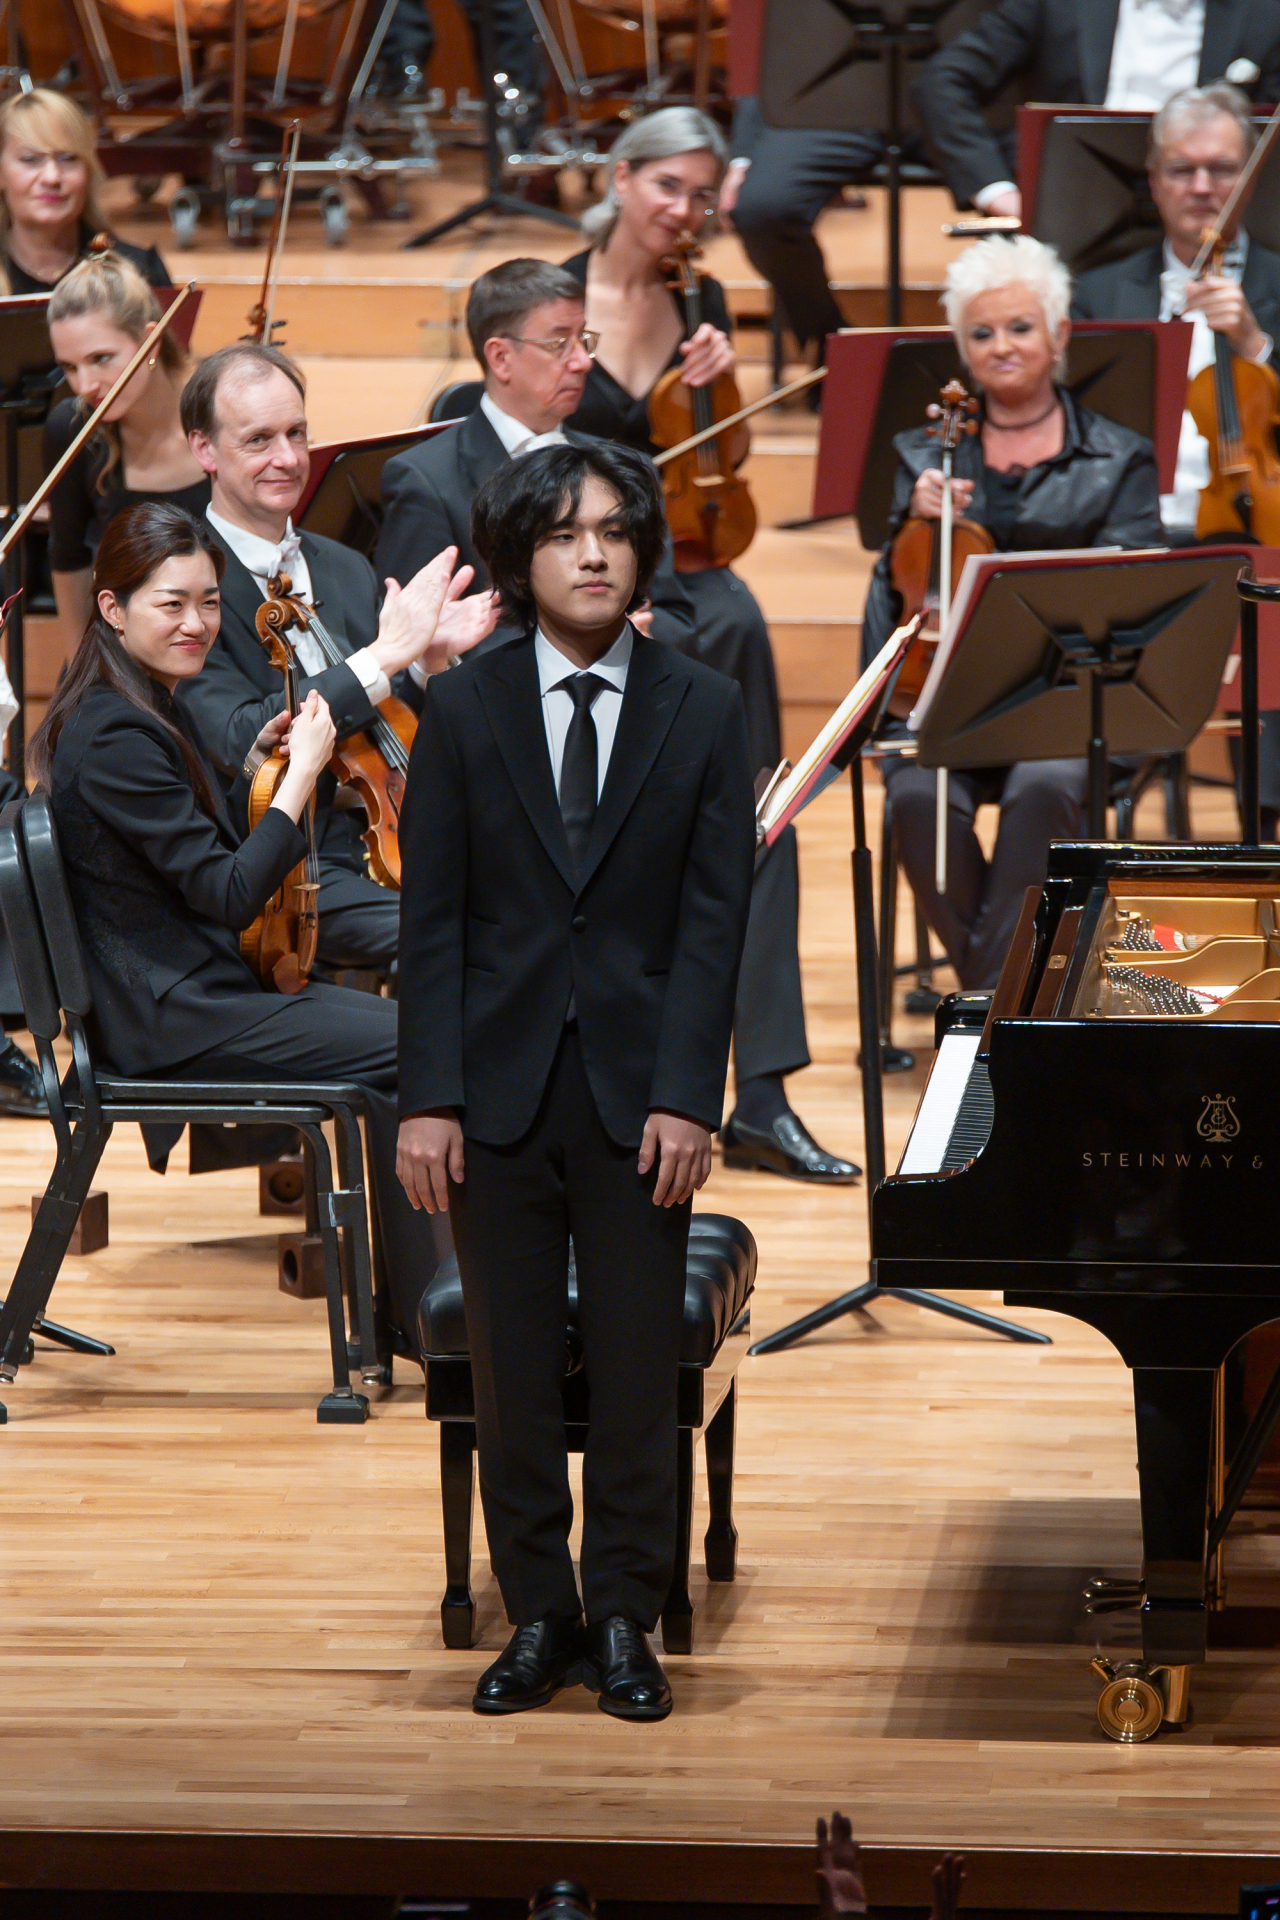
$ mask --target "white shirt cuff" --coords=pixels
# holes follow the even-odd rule
[[[410,663],[409,670],[410,676],[417,685],[426,688],[430,676],[421,659],[416,659]]]
[[[975,207],[982,212],[987,212],[993,200],[1005,194],[1017,191],[1016,182],[1004,180],[992,183],[981,189],[972,196]]]
[[[390,697],[391,690],[390,683],[370,648],[356,651],[348,657],[346,663],[355,675],[368,697],[371,705],[377,706]]]
[[[1274,341],[1271,335],[1264,335],[1264,345],[1262,349],[1254,358],[1254,363],[1260,365],[1268,365],[1274,350]]]

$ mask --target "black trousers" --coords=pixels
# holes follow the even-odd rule
[[[883,136],[873,131],[855,128],[840,132],[766,127],[755,98],[743,98],[735,111],[732,139],[733,154],[751,159],[732,218],[751,262],[773,288],[784,317],[802,344],[837,330],[845,323],[828,282],[823,255],[812,228],[833,194],[883,157]],[[912,154],[920,147],[917,137],[911,136]]]
[[[397,1003],[375,995],[334,987],[313,986],[294,996],[275,996],[269,1017],[234,1041],[234,1048],[215,1048],[181,1066],[180,1075],[193,1079],[299,1079],[351,1081],[363,1088],[366,1106],[366,1136],[375,1283],[385,1311],[387,1300],[412,1351],[418,1351],[417,1308],[425,1289],[450,1245],[447,1218],[413,1210],[395,1174],[398,1121],[396,1091]]]
[[[656,1208],[651,1199],[655,1174],[640,1179],[636,1148],[613,1143],[599,1119],[583,1068],[576,1031],[566,1030],[534,1126],[518,1144],[501,1148],[466,1140],[464,1182],[451,1189],[451,1217],[463,1287],[474,1383],[480,1486],[491,1560],[511,1623],[526,1626],[550,1614],[576,1616],[580,1603],[568,1541],[573,1515],[563,1420],[567,1267],[572,1239],[592,1417],[583,1468],[582,1600],[590,1624],[621,1613],[651,1632],[670,1589],[676,1539],[676,1401],[690,1207]]]
[[[321,856],[318,957],[326,966],[390,972],[396,963],[399,932],[399,892],[382,886],[365,874]]]
[[[1050,841],[1077,837],[1082,829],[1088,762],[1074,759],[1020,763],[1008,768],[950,771],[948,789],[948,888],[942,897],[935,887],[936,772],[907,759],[886,761],[885,778],[900,863],[932,928],[939,935],[964,990],[984,990],[996,986],[1027,887],[1044,882]],[[999,803],[1000,819],[993,859],[988,864],[974,829],[977,807],[985,803]]]
[[[789,829],[757,866],[735,1006],[735,1068],[738,1079],[799,1070],[809,1063],[798,947],[799,883],[795,834]],[[781,756],[780,717],[774,660],[765,617],[747,585],[728,567],[681,575],[681,583],[694,602],[697,616],[696,640],[683,650],[737,681],[743,692],[752,770],[775,769]]]

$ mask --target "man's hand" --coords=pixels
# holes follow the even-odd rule
[[[426,565],[402,588],[392,578],[386,581],[386,594],[379,617],[378,636],[370,650],[388,680],[420,657],[432,642],[447,595],[457,555],[456,547],[450,546]]]
[[[653,1195],[653,1204],[669,1206],[682,1204],[704,1185],[709,1175],[711,1163],[711,1135],[699,1123],[676,1114],[656,1110],[648,1115],[638,1161],[638,1174],[645,1176],[658,1159],[658,1173]]]
[[[927,469],[919,476],[912,493],[908,509],[909,515],[932,520],[941,519],[944,477],[940,469]],[[961,514],[972,498],[974,483],[969,480],[953,478],[951,485],[954,510]]]
[[[646,637],[652,637],[652,627],[654,616],[654,609],[651,601],[645,600],[640,607],[630,613],[628,617],[633,627],[640,633]]]
[[[853,1837],[850,1821],[837,1811],[833,1813],[830,1830],[822,1817],[817,1820],[817,1883],[820,1920],[834,1920],[834,1916],[847,1913],[867,1913],[867,1899],[862,1877],[860,1847]]]
[[[449,1205],[448,1190],[449,1180],[461,1185],[464,1179],[464,1145],[461,1127],[453,1111],[415,1115],[401,1122],[398,1135],[396,1172],[410,1202],[416,1210],[447,1212]]]
[[[445,670],[455,658],[470,650],[493,631],[499,621],[500,597],[495,591],[465,595],[474,577],[474,568],[464,564],[451,579],[431,644],[426,648],[416,664],[427,676]]]
[[[932,1871],[933,1898],[930,1920],[955,1920],[958,1912],[961,1888],[966,1877],[966,1867],[963,1855],[947,1853]]]
[[[734,158],[725,173],[720,190],[717,210],[721,223],[731,230],[733,223],[731,217],[737,204],[742,184],[751,164],[749,160]]]
[[[1224,277],[1207,276],[1203,280],[1189,282],[1184,299],[1184,315],[1197,311],[1202,312],[1211,329],[1226,336],[1235,350],[1243,359],[1256,360],[1262,355],[1267,344],[1267,337],[1259,326],[1238,283]]]

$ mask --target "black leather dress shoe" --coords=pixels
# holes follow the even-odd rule
[[[581,1620],[551,1615],[530,1626],[517,1628],[500,1657],[481,1676],[473,1697],[473,1710],[481,1714],[508,1714],[544,1706],[560,1688],[580,1681],[584,1634]]]
[[[861,1175],[860,1167],[819,1147],[794,1112],[788,1111],[778,1117],[767,1132],[742,1124],[734,1114],[722,1131],[723,1160],[727,1167],[768,1171],[793,1179],[820,1184],[850,1184]]]
[[[48,1111],[42,1080],[37,1066],[22,1049],[11,1041],[0,1045],[0,1113],[29,1117],[45,1117]]]
[[[582,1680],[587,1689],[599,1694],[599,1709],[616,1717],[637,1720],[660,1720],[672,1711],[673,1701],[669,1684],[641,1626],[619,1614],[586,1629]]]

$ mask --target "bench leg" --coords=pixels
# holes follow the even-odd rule
[[[444,1646],[463,1650],[473,1645],[475,1605],[470,1585],[471,1552],[476,1474],[474,1424],[465,1420],[440,1422],[440,1466],[447,1583],[440,1610]]]
[[[663,1649],[666,1653],[690,1654],[693,1649],[694,1612],[689,1593],[694,1461],[694,1436],[691,1428],[677,1428],[677,1528],[675,1561],[671,1588],[661,1616]]]
[[[736,1573],[737,1534],[732,1517],[736,1412],[736,1378],[716,1414],[707,1427],[704,1438],[710,1513],[709,1524],[703,1540],[707,1578],[714,1582],[732,1582]]]

